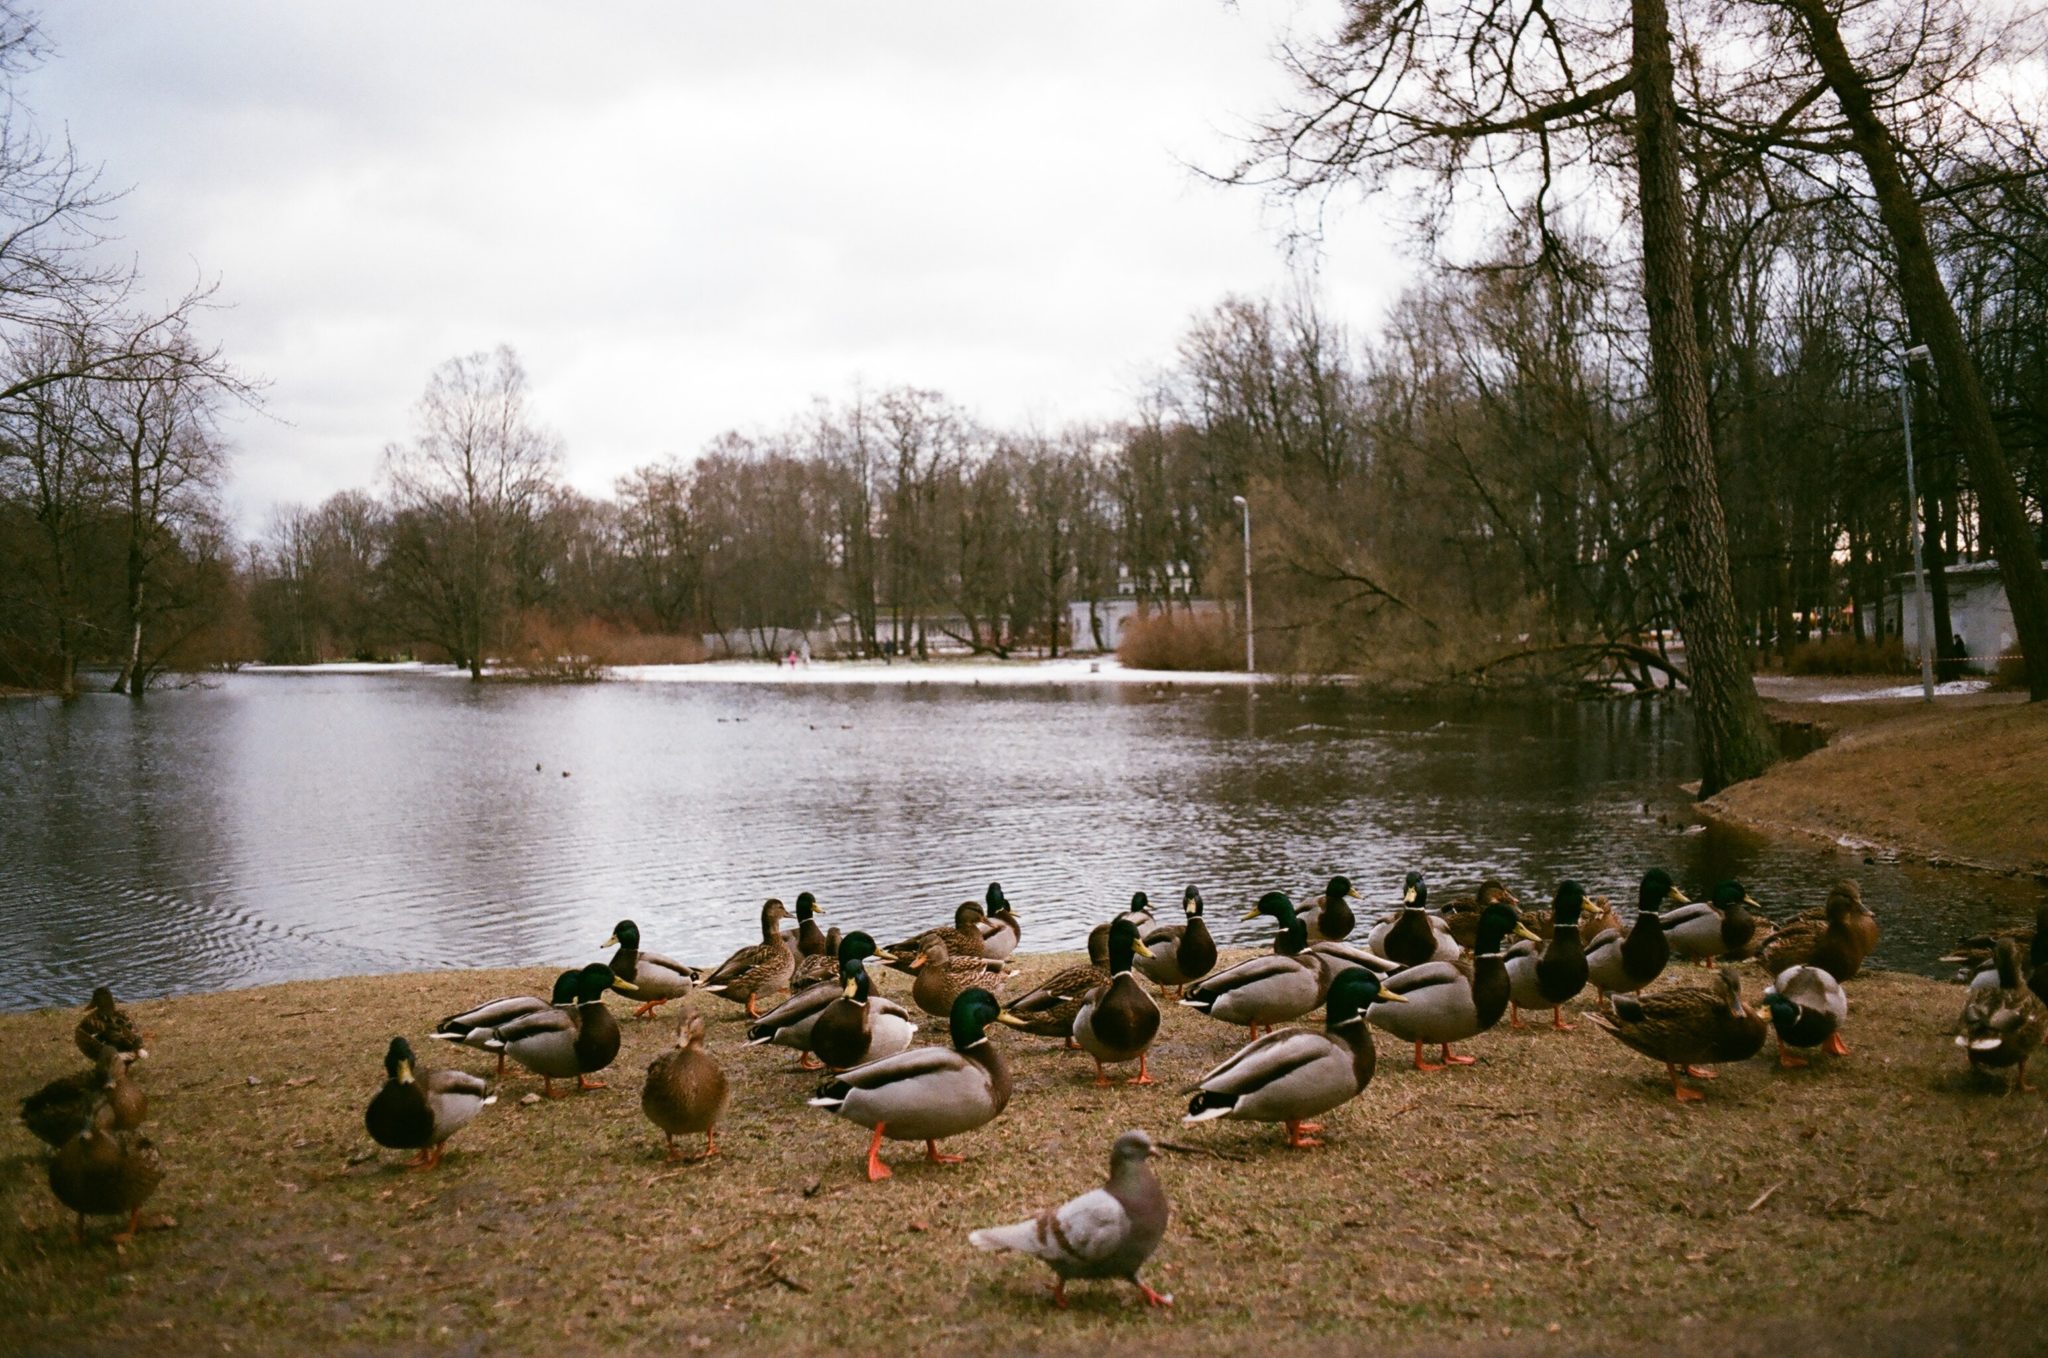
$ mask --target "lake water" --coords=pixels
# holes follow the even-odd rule
[[[1335,870],[1349,873],[1375,911],[1391,905],[1410,866],[1448,895],[1493,872],[1530,900],[1568,874],[1628,902],[1645,867],[1666,864],[1694,894],[1732,873],[1777,914],[1818,904],[1831,880],[1854,873],[1887,929],[1880,964],[1942,974],[1935,957],[1957,933],[2031,918],[2041,886],[1964,872],[1864,863],[1859,856],[1659,823],[1693,769],[1685,713],[1652,703],[1474,707],[1380,706],[1341,692],[1274,689],[1032,688],[610,683],[585,687],[475,686],[434,675],[250,675],[132,702],[116,697],[0,703],[0,1008],[77,1003],[101,981],[132,998],[347,973],[590,961],[619,917],[637,918],[650,948],[708,964],[755,937],[761,900],[813,890],[836,921],[890,939],[937,921],[998,878],[1021,913],[1027,949],[1071,948],[1139,888],[1170,904],[1187,881],[1201,884],[1218,935],[1250,942],[1271,932],[1234,921],[1263,890],[1310,894]]]

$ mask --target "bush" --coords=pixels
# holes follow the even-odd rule
[[[1875,643],[1856,641],[1852,635],[1838,634],[1823,641],[1803,643],[1792,650],[1786,662],[1786,673],[1794,675],[1906,675],[1912,668],[1899,637],[1887,637]]]
[[[615,634],[607,644],[609,663],[618,665],[705,664],[711,657],[697,635],[677,633],[651,633],[626,630]]]
[[[1993,688],[2005,691],[2027,691],[2029,686],[2027,663],[2023,654],[2006,654],[1998,660],[1994,671]]]
[[[1129,668],[1186,671],[1242,670],[1243,639],[1223,615],[1216,613],[1189,614],[1166,611],[1133,618],[1125,625],[1116,650],[1119,661]]]

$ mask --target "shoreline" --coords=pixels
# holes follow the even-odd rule
[[[607,666],[602,682],[654,684],[726,684],[812,686],[818,685],[1039,687],[1113,685],[1170,685],[1208,687],[1243,687],[1310,682],[1305,677],[1235,671],[1182,671],[1130,669],[1112,655],[1035,659],[956,658],[925,661],[819,660],[793,667],[766,660],[718,660],[689,664]],[[334,662],[308,665],[244,665],[236,672],[257,675],[406,674],[467,679],[466,671],[457,667],[416,662]]]

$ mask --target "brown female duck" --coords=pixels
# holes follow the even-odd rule
[[[33,1135],[57,1148],[92,1125],[95,1114],[103,1103],[113,1109],[112,1129],[125,1132],[141,1125],[147,1115],[148,1099],[140,1085],[129,1078],[129,1068],[138,1054],[102,1046],[95,1069],[54,1080],[20,1101],[20,1119]]]
[[[1794,966],[1811,965],[1825,970],[1839,982],[1852,980],[1875,945],[1882,930],[1861,899],[1860,885],[1848,878],[1835,883],[1822,910],[1804,912],[1778,929],[1760,951],[1764,966],[1774,975]]]
[[[717,1060],[703,1047],[704,1021],[700,1014],[686,1014],[679,1023],[676,1045],[648,1065],[641,1097],[642,1113],[665,1134],[669,1161],[682,1158],[675,1142],[676,1135],[706,1134],[707,1142],[699,1159],[718,1154],[714,1128],[726,1109],[729,1093],[726,1078]]]
[[[924,947],[910,962],[914,977],[912,999],[924,1012],[940,1017],[950,1017],[958,997],[970,987],[985,986],[998,993],[1010,974],[1000,961],[975,956],[954,957],[944,939],[935,939]]]
[[[160,1154],[152,1142],[140,1132],[115,1130],[113,1109],[104,1103],[96,1113],[93,1124],[68,1140],[50,1160],[47,1173],[51,1190],[64,1206],[77,1214],[77,1239],[83,1244],[87,1215],[129,1215],[128,1228],[110,1238],[116,1244],[132,1240],[141,1225],[140,1209],[160,1184],[164,1171]]]
[[[1063,968],[1007,1006],[1003,1022],[1038,1036],[1063,1039],[1067,1050],[1078,1050],[1080,1045],[1073,1040],[1073,1023],[1085,997],[1093,990],[1110,983],[1108,941],[1112,925],[1105,923],[1093,927],[1087,941],[1089,964]]]
[[[762,996],[786,989],[790,984],[795,968],[795,955],[780,931],[780,922],[788,917],[788,909],[779,899],[771,898],[765,902],[760,915],[761,942],[737,950],[703,979],[699,988],[745,1006],[749,1018],[759,1019],[758,999]]]
[[[1641,996],[1618,994],[1613,999],[1614,1015],[1589,1014],[1591,1021],[1629,1047],[1666,1065],[1677,1102],[1703,1101],[1705,1093],[1682,1084],[1681,1073],[1697,1078],[1714,1078],[1699,1066],[1750,1059],[1761,1049],[1770,1025],[1765,1017],[1745,1005],[1736,968],[1723,965],[1715,986],[1666,988]]]
[[[109,987],[101,986],[94,989],[85,1014],[74,1028],[74,1043],[87,1059],[97,1060],[101,1045],[146,1056],[144,1036],[126,1012],[117,1006]]]

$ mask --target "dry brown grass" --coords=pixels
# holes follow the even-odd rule
[[[1169,609],[1128,620],[1118,642],[1117,657],[1128,668],[1173,671],[1224,671],[1242,669],[1243,637],[1223,614],[1175,612]]]
[[[361,1119],[391,1033],[412,1034],[426,1061],[489,1069],[485,1057],[417,1041],[439,1016],[481,998],[543,985],[549,969],[309,982],[130,1006],[155,1036],[143,1074],[170,1174],[152,1207],[178,1219],[117,1253],[102,1221],[83,1248],[44,1185],[40,1149],[11,1119],[0,1147],[9,1228],[0,1238],[0,1351],[21,1352],[462,1351],[784,1351],[1056,1353],[1603,1352],[1756,1355],[1959,1351],[1974,1340],[2039,1346],[2037,1310],[2048,1273],[2039,1209],[2048,1104],[1971,1078],[1947,1037],[1961,994],[1935,982],[1881,973],[1854,982],[1849,1059],[1783,1073],[1763,1059],[1723,1070],[1705,1105],[1675,1107],[1659,1070],[1599,1033],[1494,1032],[1469,1045],[1478,1067],[1423,1076],[1383,1037],[1379,1075],[1362,1097],[1329,1116],[1326,1149],[1289,1153],[1275,1130],[1227,1123],[1179,1127],[1177,1085],[1234,1048],[1235,1034],[1187,1009],[1172,1008],[1153,1061],[1159,1087],[1092,1089],[1087,1060],[1005,1031],[1019,1089],[1001,1121],[950,1144],[968,1163],[934,1168],[896,1147],[894,1181],[864,1182],[862,1131],[801,1103],[815,1084],[782,1049],[741,1049],[735,1007],[703,998],[734,1093],[716,1161],[668,1167],[636,1105],[640,1071],[671,1040],[672,1021],[631,1022],[610,1090],[522,1107],[537,1081],[518,1077],[432,1173],[406,1173],[368,1141]],[[1177,1212],[1150,1279],[1178,1297],[1171,1314],[1135,1310],[1128,1287],[1084,1284],[1065,1315],[1046,1306],[1047,1274],[1026,1260],[973,1253],[963,1235],[1097,1183],[1114,1133],[1136,1124],[1176,1147],[1158,1165]],[[70,1011],[0,1015],[10,1100],[74,1065]]]
[[[1963,704],[1944,700],[1931,708],[1921,702],[1774,703],[1777,714],[1820,719],[1843,728],[1828,747],[1721,793],[1704,804],[1706,813],[1769,830],[1786,830],[1881,847],[1917,858],[2048,875],[2048,776],[2048,706],[1987,695]]]

